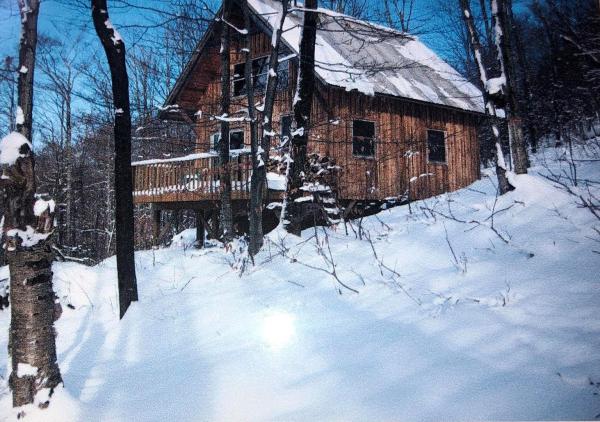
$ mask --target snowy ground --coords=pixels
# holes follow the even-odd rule
[[[285,421],[547,419],[593,419],[600,411],[600,302],[600,244],[593,228],[600,225],[591,212],[576,205],[575,199],[535,173],[545,171],[538,165],[529,175],[516,177],[517,190],[495,201],[493,178],[486,177],[465,190],[425,201],[399,207],[364,220],[365,235],[362,241],[342,226],[328,232],[331,256],[323,230],[318,232],[319,254],[313,230],[304,232],[301,239],[274,233],[255,267],[248,267],[243,275],[231,268],[234,258],[217,247],[200,251],[185,247],[193,231],[185,232],[171,248],[136,254],[140,300],[118,321],[114,258],[92,268],[70,263],[55,263],[55,283],[65,311],[57,324],[59,361],[66,387],[44,413],[34,412],[29,420],[134,421],[274,420]],[[0,419],[12,419],[9,394],[4,379],[0,385]],[[581,162],[579,176],[600,180],[598,164]],[[8,331],[9,313],[0,310],[0,334]],[[6,335],[0,336],[0,362],[6,362]],[[360,293],[343,288],[329,273],[333,261],[339,280]],[[286,257],[280,255],[283,242],[286,246]],[[477,223],[466,224],[443,216]],[[372,240],[377,260],[366,237]]]

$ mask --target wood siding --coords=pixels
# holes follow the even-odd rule
[[[467,186],[480,177],[479,147],[477,137],[479,115],[455,109],[383,95],[368,96],[327,85],[318,81],[312,108],[312,122],[308,149],[330,157],[341,167],[339,183],[341,199],[352,200],[398,198],[420,199]],[[197,152],[209,152],[211,134],[219,132],[219,123],[214,117],[219,111],[220,83],[218,34],[213,34],[206,44],[203,52],[180,94],[177,103],[192,114],[201,111],[196,118]],[[372,121],[375,125],[375,156],[370,158],[352,156],[352,129],[354,119]],[[287,88],[277,92],[273,118],[274,130],[279,133],[281,118],[292,113],[292,102],[296,77],[296,63],[288,60],[290,78]],[[427,129],[445,131],[446,163],[429,163],[427,157]],[[254,28],[251,40],[252,58],[267,56],[271,50],[271,37]],[[232,40],[231,56],[232,72],[235,64],[242,63],[244,58],[239,52],[240,40]],[[245,96],[232,98],[231,114],[246,107],[247,102]],[[249,142],[249,124],[233,122],[230,130],[241,129],[245,131],[245,143]],[[262,101],[259,93],[255,101]]]

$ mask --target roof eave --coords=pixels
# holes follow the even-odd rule
[[[169,119],[168,114],[172,113],[164,113],[171,106],[175,105],[175,99],[178,97],[190,74],[196,65],[208,41],[213,34],[213,31],[216,24],[216,20],[213,20],[203,35],[190,59],[187,63],[184,69],[178,78],[173,88],[166,99],[159,114],[161,118]],[[223,7],[220,7],[215,16],[219,15]]]

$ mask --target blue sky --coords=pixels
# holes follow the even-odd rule
[[[92,26],[89,10],[76,7],[63,0],[42,0],[41,11],[39,20],[40,32],[59,38],[65,39],[70,36],[74,37],[83,31],[92,34]],[[19,20],[16,0],[0,0],[0,56],[16,53],[19,34]],[[111,19],[128,41],[128,29],[122,27],[131,24],[143,23],[145,19],[144,12],[128,10],[125,12],[113,7],[111,11]],[[414,16],[420,27],[423,22],[429,27],[438,27],[440,23],[440,17],[430,12],[434,1],[430,0],[416,0]],[[423,40],[435,50],[437,49],[439,54],[443,55],[443,51],[439,50],[443,38],[443,34],[427,32],[421,35]],[[155,3],[160,4],[159,0],[148,0],[139,4],[150,4]],[[372,0],[373,5],[377,4],[378,0]],[[112,2],[109,0],[109,8]],[[84,0],[85,5],[89,2]]]

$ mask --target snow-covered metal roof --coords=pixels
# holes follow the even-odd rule
[[[349,91],[354,90],[370,95],[377,93],[402,97],[477,112],[484,112],[484,105],[481,91],[463,77],[417,38],[388,28],[321,8],[315,49],[316,73],[326,83],[344,88]],[[281,17],[282,3],[275,0],[248,0],[251,8],[271,30],[279,25]],[[293,51],[298,55],[302,24],[302,11],[298,10],[288,14],[284,26],[283,41]]]

